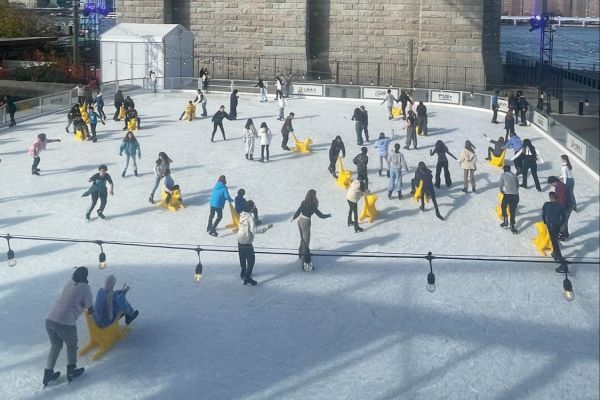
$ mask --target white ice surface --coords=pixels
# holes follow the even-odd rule
[[[11,244],[18,257],[17,268],[0,267],[0,399],[62,398],[67,399],[461,399],[598,399],[599,389],[599,277],[597,266],[572,266],[576,300],[570,304],[562,299],[562,277],[554,273],[554,265],[433,260],[438,289],[433,295],[425,291],[427,261],[328,257],[315,257],[315,272],[302,273],[294,256],[257,255],[255,274],[259,287],[243,287],[239,280],[239,266],[236,253],[202,253],[205,277],[200,285],[191,281],[197,260],[193,252],[106,246],[109,269],[97,270],[97,245],[14,240]],[[333,213],[330,220],[313,219],[311,249],[322,249],[416,253],[538,256],[531,241],[548,191],[547,176],[559,173],[560,150],[533,127],[517,128],[523,138],[529,137],[547,161],[538,170],[544,191],[522,190],[518,218],[519,236],[499,228],[495,211],[499,171],[480,161],[476,177],[478,194],[462,194],[462,170],[450,160],[454,187],[436,191],[445,223],[436,219],[430,205],[423,214],[412,200],[387,200],[387,178],[378,177],[375,156],[370,163],[371,188],[379,197],[380,218],[358,235],[346,226],[347,202],[327,171],[329,143],[338,132],[347,144],[346,168],[358,151],[351,116],[353,108],[362,103],[369,109],[371,137],[394,128],[404,145],[403,121],[388,121],[383,106],[369,100],[292,99],[286,112],[296,112],[294,126],[299,137],[312,137],[315,151],[310,156],[281,152],[276,103],[261,104],[255,96],[241,95],[238,120],[224,123],[229,140],[210,144],[211,120],[176,121],[192,92],[133,95],[142,118],[140,178],[119,176],[125,159],[118,157],[122,124],[108,120],[106,126],[98,125],[99,143],[80,143],[64,132],[65,115],[46,116],[0,132],[0,232],[13,234],[235,246],[235,235],[223,228],[231,219],[226,208],[218,239],[205,233],[210,192],[219,174],[226,174],[232,197],[241,186],[257,204],[264,222],[275,227],[255,240],[255,247],[295,248],[299,241],[298,227],[289,220],[308,189],[316,188],[322,211]],[[110,272],[133,287],[128,297],[141,314],[127,337],[99,360],[78,359],[87,372],[79,381],[41,390],[41,380],[49,345],[43,321],[74,266],[90,266],[90,282],[94,294]],[[428,104],[430,137],[419,137],[419,150],[405,151],[412,174],[404,177],[404,194],[417,162],[424,159],[431,169],[436,164],[428,151],[441,138],[457,156],[466,138],[472,140],[482,161],[487,147],[482,131],[495,138],[503,133],[502,125],[491,125],[489,112]],[[575,189],[580,211],[571,215],[571,240],[562,247],[565,256],[599,257],[598,181],[574,163]],[[147,199],[154,180],[152,170],[158,151],[166,151],[173,160],[172,171],[188,208],[175,213],[148,204]],[[87,179],[105,162],[116,184],[106,209],[107,221],[83,222],[89,199],[79,197],[88,187]],[[245,161],[241,133],[247,116],[270,125],[274,134],[270,164]],[[27,148],[40,131],[62,140],[41,154],[42,177],[31,176]],[[209,94],[209,113],[229,101],[226,94]],[[81,347],[89,336],[82,318],[78,327]],[[66,361],[64,348],[56,367],[64,373]]]

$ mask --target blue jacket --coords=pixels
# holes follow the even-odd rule
[[[381,138],[376,140],[374,144],[374,146],[377,150],[377,155],[380,156],[386,156],[388,155],[389,145],[391,141],[391,139],[386,137],[385,138]]]
[[[216,208],[224,208],[225,200],[231,202],[234,200],[230,196],[226,185],[219,181],[215,185],[212,192],[210,200],[210,206]]]
[[[119,153],[121,156],[124,151],[127,155],[135,157],[136,153],[141,157],[141,152],[139,144],[136,139],[135,141],[123,141],[120,147],[120,151]]]
[[[104,107],[104,101],[102,96],[98,96],[96,102],[97,106],[100,108]]]
[[[506,149],[512,148],[516,154],[523,146],[522,140],[517,136],[515,135],[508,140],[504,146],[505,150]]]
[[[236,212],[239,214],[244,210],[245,205],[247,201],[244,197],[237,195],[234,201],[235,207]]]

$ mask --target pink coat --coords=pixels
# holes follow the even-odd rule
[[[29,147],[28,152],[28,154],[34,157],[40,156],[39,155],[41,151],[46,149],[46,146],[47,142],[40,139],[38,139]]]

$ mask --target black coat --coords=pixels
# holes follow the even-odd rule
[[[427,116],[427,109],[425,105],[423,104],[424,105],[419,104],[416,108],[417,116],[419,117],[423,117]]]
[[[362,153],[358,155],[353,159],[353,163],[357,166],[357,170],[360,171],[366,171],[367,169],[368,159],[368,155]]]
[[[329,150],[329,157],[330,161],[335,161],[339,155],[340,152],[342,152],[342,157],[345,157],[345,146],[343,142],[341,140],[339,143],[335,140],[333,140],[331,146]]]
[[[230,97],[230,108],[232,108],[237,107],[238,103],[238,98],[237,94],[233,94],[233,92]]]
[[[223,119],[231,119],[229,115],[224,111],[220,111],[219,109],[212,117],[212,122],[216,124],[218,124],[222,123]]]
[[[431,170],[428,169],[424,170],[424,171],[418,168],[415,173],[415,184],[417,187],[422,180],[423,184],[423,189],[426,190],[433,190],[433,178]]]

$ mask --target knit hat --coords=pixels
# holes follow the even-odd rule
[[[116,283],[116,278],[115,276],[111,274],[112,275],[108,275],[105,281],[104,289],[108,292],[113,290]]]
[[[88,269],[85,267],[77,267],[73,273],[71,278],[74,282],[79,283],[88,283],[87,276],[88,278]]]

